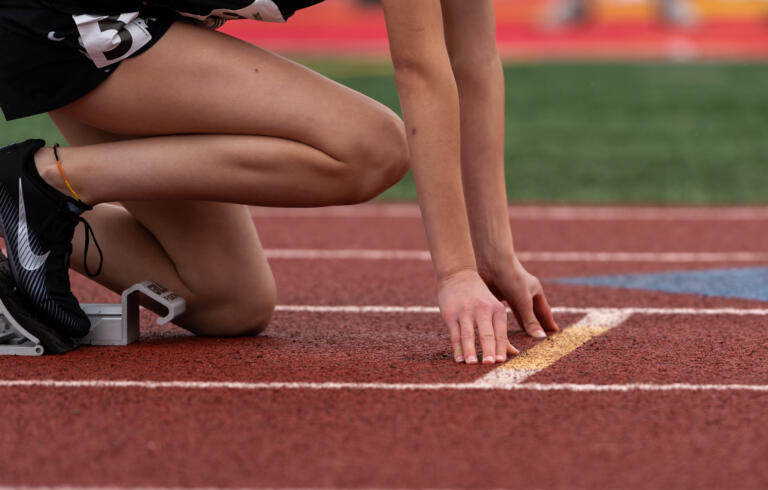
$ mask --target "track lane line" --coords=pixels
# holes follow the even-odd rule
[[[0,490],[329,490],[329,487],[216,487],[212,486],[200,487],[180,487],[176,486],[172,487],[154,486],[85,486],[59,485],[57,486],[0,486]],[[411,490],[407,488],[387,487],[333,487],[334,490]],[[453,489],[449,487],[441,487],[438,489],[425,488],[421,490],[462,490],[457,488]],[[504,490],[490,488],[486,490]]]
[[[595,252],[583,251],[520,251],[516,253],[520,260],[530,262],[632,262],[697,263],[720,262],[743,262],[750,263],[768,262],[768,253],[743,251],[723,252],[616,252],[599,251]],[[430,251],[422,250],[347,249],[265,249],[266,258],[277,260],[345,260],[398,261],[431,261]]]
[[[644,383],[616,384],[544,383],[500,384],[476,381],[468,383],[394,383],[316,382],[226,382],[196,381],[148,381],[126,380],[52,380],[0,380],[0,388],[14,388],[99,389],[145,389],[149,390],[170,389],[195,390],[232,390],[245,391],[284,390],[377,391],[439,391],[443,390],[464,391],[522,391],[553,392],[664,392],[676,391],[695,392],[723,392],[740,391],[768,393],[768,384],[701,384],[679,383],[660,384]]]
[[[625,314],[652,315],[702,315],[706,316],[719,315],[742,316],[768,316],[768,309],[750,308],[660,308],[638,307],[576,307],[563,306],[550,308],[554,314],[587,314],[591,312]],[[369,305],[279,305],[275,308],[277,312],[311,313],[371,314],[438,314],[440,309],[436,306],[403,306]]]
[[[204,487],[180,487],[176,486],[172,487],[154,486],[82,486],[60,485],[58,486],[0,486],[0,490],[330,490],[326,487],[220,487],[208,486]],[[334,487],[334,490],[411,490],[405,488],[367,487]],[[448,488],[432,489],[426,488],[425,490],[460,490]],[[500,489],[488,489],[491,490],[502,490]]]

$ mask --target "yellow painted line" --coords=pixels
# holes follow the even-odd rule
[[[595,337],[601,335],[612,328],[607,326],[579,325],[571,327],[552,335],[532,348],[511,359],[497,369],[502,370],[543,370],[586,343]]]
[[[622,324],[634,313],[630,310],[614,309],[591,309],[578,321],[562,331],[550,336],[530,349],[513,358],[485,376],[481,380],[485,382],[499,384],[510,384],[521,383],[531,376],[547,368],[594,338]]]

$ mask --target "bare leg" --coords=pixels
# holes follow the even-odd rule
[[[349,203],[367,200],[393,184],[407,169],[407,152],[402,123],[389,109],[366,97],[266,51],[206,29],[179,23],[149,52],[123,63],[107,81],[81,100],[50,114],[73,146],[60,151],[68,177],[86,203],[123,201],[125,208],[99,204],[88,217],[94,227],[105,252],[105,268],[98,281],[117,291],[140,279],[154,278],[189,298],[190,310],[178,323],[200,334],[229,335],[258,332],[267,324],[275,302],[274,282],[246,208],[229,204],[202,202],[214,200],[253,204],[306,206]],[[66,193],[48,148],[35,155],[39,169],[45,180]],[[73,266],[82,271],[80,233],[74,242]]]
[[[381,104],[280,57],[230,37],[195,26],[177,23],[156,46],[141,56],[124,62],[108,80],[82,99],[51,114],[67,116],[89,126],[113,133],[146,137],[141,139],[62,149],[61,154],[68,177],[83,200],[91,204],[112,201],[159,199],[201,199],[263,205],[311,206],[359,202],[373,197],[401,178],[407,167],[407,149],[401,120]],[[58,188],[64,190],[50,150],[44,149],[36,156],[42,177]]]
[[[275,284],[247,207],[240,205],[194,201],[144,201],[123,203],[125,207],[109,204],[100,204],[84,215],[94,229],[104,253],[104,270],[94,280],[116,292],[144,279],[150,278],[175,291],[187,300],[188,312],[176,320],[177,324],[200,335],[238,335],[259,333],[269,323],[276,299]],[[104,132],[59,115],[52,118],[70,144],[77,145],[120,140],[121,136]],[[72,267],[83,273],[83,232],[77,231],[73,244]],[[99,257],[92,247],[89,252],[89,264],[95,264]]]

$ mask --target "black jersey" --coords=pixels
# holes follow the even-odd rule
[[[87,94],[106,79],[123,60],[139,55],[152,47],[176,21],[184,20],[216,28],[231,18],[283,22],[299,9],[316,4],[323,0],[0,0],[0,108],[8,120],[50,111],[64,106]]]
[[[294,14],[297,10],[322,2],[324,0],[0,0],[0,8],[7,7],[33,8],[37,7],[60,11],[73,15],[86,14],[95,14],[110,15],[138,11],[143,8],[155,6],[160,7],[166,7],[178,12],[188,13],[190,17],[201,19],[212,17],[224,19],[249,19],[271,21],[284,21]]]

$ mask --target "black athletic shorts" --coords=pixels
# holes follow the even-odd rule
[[[47,2],[0,0],[0,108],[8,121],[57,109],[71,103],[90,92],[114,71],[122,60],[139,55],[148,49],[162,37],[174,21],[183,19],[216,28],[229,19],[241,18],[270,21],[284,21],[296,10],[323,0],[167,0],[135,2],[126,1],[124,7],[133,6],[140,8],[120,14],[106,6],[121,4],[103,0],[106,13],[82,13],[83,8],[61,7],[67,1],[50,8],[54,1]]]

